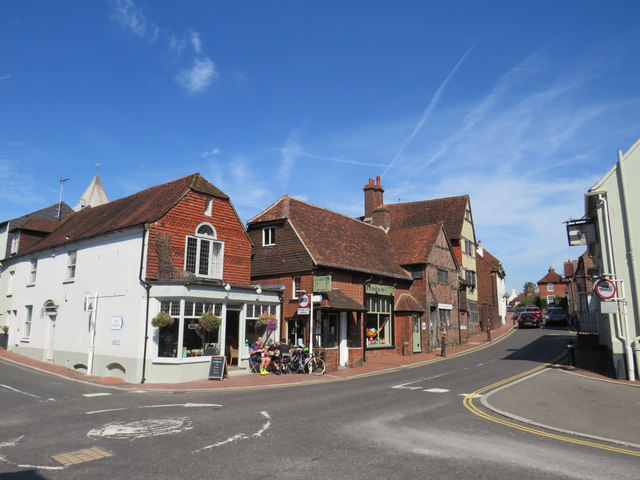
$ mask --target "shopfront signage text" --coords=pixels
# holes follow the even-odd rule
[[[331,291],[331,287],[332,279],[331,274],[326,276],[314,276],[314,292],[327,292]]]
[[[395,296],[395,287],[391,286],[376,284],[365,284],[365,293],[372,295]]]

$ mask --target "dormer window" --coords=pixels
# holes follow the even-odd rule
[[[223,243],[216,240],[216,233],[215,229],[211,224],[203,223],[198,226],[194,235],[186,238],[185,270],[194,274],[199,277],[215,279],[222,279],[223,265]]]
[[[275,227],[268,227],[263,229],[263,246],[271,246],[275,245]]]

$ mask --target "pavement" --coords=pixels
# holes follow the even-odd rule
[[[485,407],[502,416],[548,430],[589,439],[609,442],[640,450],[640,382],[614,380],[589,351],[576,350],[576,366],[561,364],[553,365],[489,391],[479,399]],[[489,340],[486,332],[470,337],[468,344],[446,348],[446,357],[441,357],[440,351],[370,360],[360,367],[354,368],[342,367],[337,371],[318,376],[300,374],[263,376],[234,370],[223,381],[204,379],[174,384],[151,384],[127,383],[117,378],[89,376],[61,366],[36,360],[0,348],[0,359],[70,379],[122,390],[195,391],[250,389],[328,382],[373,375],[418,365],[442,361],[463,353],[488,346]],[[513,332],[513,326],[508,323],[491,331],[491,339],[495,341]]]

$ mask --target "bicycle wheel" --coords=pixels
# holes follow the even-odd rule
[[[314,375],[323,375],[325,371],[326,368],[324,360],[320,358],[313,358],[309,363],[309,373],[313,374]]]

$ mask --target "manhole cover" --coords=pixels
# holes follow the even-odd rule
[[[111,453],[103,449],[96,447],[86,449],[55,455],[51,457],[51,458],[64,466],[68,466],[78,464],[112,456]]]

